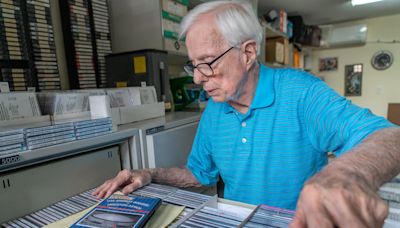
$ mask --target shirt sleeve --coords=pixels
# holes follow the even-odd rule
[[[354,105],[350,101],[339,95],[322,81],[317,81],[312,84],[306,94],[305,98],[304,112],[305,124],[308,136],[314,147],[322,152],[333,151],[337,156],[351,149],[359,143],[369,135],[381,129],[395,126],[383,117],[376,116],[367,109]]]
[[[211,143],[209,135],[207,132],[209,132],[211,127],[210,113],[206,110],[210,108],[210,100],[206,109],[203,113],[200,121],[192,148],[191,152],[188,159],[187,167],[192,173],[199,182],[203,185],[213,185],[217,183],[219,174],[218,170],[212,158],[211,151]]]

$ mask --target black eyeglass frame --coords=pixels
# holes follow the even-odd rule
[[[234,48],[236,47],[234,46],[232,46],[220,55],[210,62],[206,63],[200,63],[195,66],[193,64],[191,60],[187,61],[184,67],[185,72],[192,76],[194,75],[194,70],[196,69],[202,74],[207,77],[209,77],[213,75],[214,74],[214,70],[211,65],[221,58],[227,53]],[[210,70],[211,70],[211,74],[206,74],[200,70],[199,66],[201,66],[202,65],[207,65]]]

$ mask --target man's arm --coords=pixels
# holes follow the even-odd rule
[[[126,169],[119,172],[115,178],[108,180],[103,184],[97,188],[93,194],[95,196],[98,198],[104,198],[109,196],[117,190],[121,190],[124,194],[128,194],[136,189],[146,185],[153,181],[154,182],[181,187],[200,187],[201,185],[186,166],[185,168],[172,167],[174,168],[161,168],[149,169],[137,170],[131,171]]]
[[[400,172],[400,128],[388,128],[379,131],[371,135],[356,147],[347,153],[337,158],[332,162],[323,170],[308,181],[302,191],[297,206],[296,215],[291,227],[381,227],[388,213],[387,203],[380,199],[376,192],[383,183],[392,178]]]

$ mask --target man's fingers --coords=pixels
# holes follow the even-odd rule
[[[318,189],[314,187],[310,186],[306,186],[300,196],[295,216],[291,225],[291,227],[301,228],[310,227],[328,227],[326,228],[334,227],[334,224],[330,215],[328,211],[324,207],[322,203],[323,196],[318,193]]]
[[[375,214],[376,218],[380,220],[377,225],[378,227],[382,227],[384,224],[384,222],[387,217],[389,213],[389,209],[388,204],[384,201],[380,199],[376,207],[375,208]]]
[[[308,211],[306,214],[306,221],[307,227],[316,227],[333,228],[334,226],[333,222],[332,222],[328,213],[324,210],[320,211],[314,211],[309,213]]]
[[[305,218],[305,216],[302,209],[301,209],[299,205],[297,210],[289,227],[292,228],[306,228],[307,226]]]
[[[134,182],[126,186],[122,189],[122,193],[126,195],[127,194],[128,194],[141,187],[142,187],[140,183],[141,182],[135,181]]]
[[[291,228],[316,227],[340,227],[369,228],[382,227],[388,212],[387,204],[383,201],[376,197],[368,198],[364,196],[351,196],[351,193],[340,191],[333,191],[329,197],[323,197],[313,189],[307,188],[305,192],[300,197],[295,216],[292,223],[290,225]]]
[[[97,188],[93,194],[97,199],[104,198],[108,197],[116,191],[121,187],[125,185],[129,180],[131,176],[131,172],[128,170],[122,170],[124,171],[120,171],[116,177],[112,179],[105,182],[104,184]]]

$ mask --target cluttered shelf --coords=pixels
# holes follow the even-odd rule
[[[283,10],[272,10],[258,18],[264,31],[265,38],[263,47],[261,49],[261,59],[263,63],[265,62],[267,66],[282,68],[290,67],[304,69],[310,68],[311,48],[305,47],[308,45],[315,46],[315,42],[306,42],[304,37],[299,38],[303,33],[303,29],[308,29],[302,22],[301,17],[294,16],[288,17],[286,12]]]

